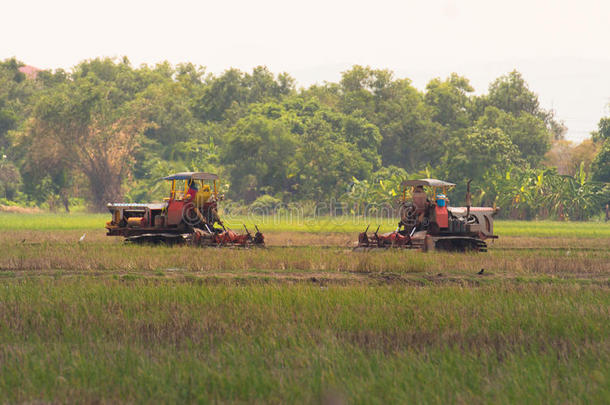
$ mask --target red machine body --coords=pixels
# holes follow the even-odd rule
[[[108,204],[108,208],[112,215],[112,220],[106,223],[108,236],[122,236],[133,242],[142,242],[189,243],[204,246],[235,245],[240,246],[264,244],[264,237],[257,228],[253,237],[247,229],[245,234],[239,234],[227,228],[219,218],[217,210],[218,201],[223,197],[218,195],[216,182],[219,176],[211,173],[197,172],[183,172],[168,176],[163,179],[171,182],[171,189],[169,197],[164,199],[163,203],[142,204],[136,203],[116,203]]]
[[[435,218],[436,222],[439,227],[439,228],[444,229],[449,227],[449,214],[448,210],[446,206],[441,207],[437,205],[434,209],[435,209]]]

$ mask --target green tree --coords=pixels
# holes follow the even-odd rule
[[[376,70],[369,67],[364,67],[359,65],[355,65],[349,70],[342,73],[342,78],[340,82],[341,98],[340,107],[343,112],[349,114],[359,111],[370,119],[376,114],[378,102],[384,97],[384,94],[392,83],[392,72],[388,70]]]
[[[519,150],[521,158],[529,163],[533,166],[537,166],[542,160],[550,148],[552,137],[544,123],[541,119],[529,113],[523,112],[516,116],[510,113],[505,112],[493,106],[489,106],[477,122],[478,127],[498,128],[508,135],[512,142]]]
[[[610,139],[610,117],[604,117],[599,120],[598,126],[598,130],[593,132],[592,133],[592,137],[593,141],[598,142],[602,142]]]
[[[353,177],[360,178],[368,178],[374,166],[374,162],[366,158],[358,148],[356,144],[348,142],[345,138],[341,136],[341,132],[334,128],[328,114],[319,112],[305,122],[305,129],[297,157],[297,164],[298,170],[296,187],[299,196],[319,201],[323,201],[336,196],[344,190]]]
[[[27,129],[26,136],[30,138],[32,147],[29,152],[37,151],[41,153],[31,155],[32,170],[36,170],[36,162],[53,161],[52,156],[62,156],[67,168],[77,170],[86,176],[90,192],[88,196],[93,209],[102,210],[106,203],[121,198],[123,194],[122,183],[130,175],[133,153],[138,142],[138,138],[147,127],[144,120],[124,88],[115,87],[97,77],[96,73],[91,72],[84,76],[79,73],[72,80],[44,94],[37,103]],[[104,68],[102,73],[109,73]]]
[[[516,115],[525,112],[533,115],[537,115],[541,113],[538,97],[528,86],[520,72],[514,70],[509,73],[498,78],[490,84],[487,97],[488,104],[507,112]]]
[[[452,139],[449,144],[447,153],[444,158],[442,169],[447,178],[456,182],[463,183],[465,179],[481,180],[488,171],[503,171],[518,159],[519,152],[508,136],[501,129],[475,126],[469,129],[464,137]]]
[[[531,90],[519,71],[514,70],[500,77],[490,84],[488,94],[481,99],[484,106],[490,105],[518,117],[523,113],[536,117],[542,120],[550,132],[557,141],[563,138],[567,129],[563,123],[556,120],[555,115],[553,111],[547,111],[541,108],[538,95]]]
[[[281,191],[290,173],[291,164],[297,145],[297,139],[291,132],[287,123],[281,120],[275,120],[259,115],[252,114],[240,119],[227,135],[228,139],[224,147],[222,162],[228,169],[232,185],[231,194],[237,198],[244,196],[248,202],[252,201],[262,192],[268,192],[272,193]]]
[[[423,95],[413,87],[408,79],[394,79],[392,71],[382,69],[376,69],[355,65],[349,70],[343,73],[339,85],[327,84],[323,89],[318,86],[312,87],[308,92],[316,97],[331,108],[338,108],[347,115],[361,115],[378,128],[381,136],[381,142],[378,147],[378,151],[381,155],[383,165],[394,165],[413,170],[432,161],[436,160],[443,154],[442,127],[431,120],[432,109],[424,103]]]
[[[233,196],[246,195],[247,200],[252,200],[262,193],[283,194],[288,198],[323,199],[337,195],[353,177],[366,178],[381,162],[377,152],[380,136],[376,127],[358,115],[347,115],[332,111],[321,105],[317,100],[294,97],[286,100],[283,104],[269,103],[251,105],[247,116],[241,119],[230,129],[223,151],[221,162],[229,168],[231,182],[234,186],[232,192]]]
[[[174,160],[174,154],[181,151],[173,147],[177,143],[186,141],[194,137],[203,138],[203,125],[194,117],[192,109],[192,101],[189,97],[188,90],[183,87],[182,83],[169,80],[164,82],[151,84],[145,90],[138,94],[137,101],[140,105],[144,118],[153,125],[148,128],[145,134],[148,138],[156,141],[160,147],[157,153],[167,159]]]
[[[32,100],[39,87],[39,83],[28,79],[19,69],[24,64],[13,58],[0,61],[0,152],[4,153],[8,152],[12,142],[9,138],[9,131],[18,129],[23,123],[31,111]]]
[[[297,197],[315,200],[327,200],[342,193],[354,177],[367,178],[373,170],[379,167],[381,161],[378,150],[381,139],[378,129],[357,111],[352,114],[345,114],[334,111],[323,105],[315,98],[296,97],[287,100],[285,104],[287,116],[295,117],[290,121],[293,132],[299,136],[299,147],[297,151],[294,175],[291,179],[291,188]]]
[[[593,179],[598,181],[610,183],[610,117],[605,117],[600,119],[598,126],[598,130],[592,133],[592,139],[596,142],[601,143],[601,147],[598,153],[592,163],[591,170]]]
[[[393,165],[404,168],[409,171],[416,171],[427,165],[437,163],[444,153],[447,139],[446,132],[441,124],[432,121],[430,107],[423,102],[419,93],[411,97],[407,96],[401,99],[400,103],[395,104],[395,108],[389,108],[388,113],[380,124],[380,131],[383,136],[380,150],[384,166]]]
[[[361,155],[370,162],[373,168],[379,168],[381,164],[381,159],[378,151],[381,141],[381,136],[377,127],[366,120],[365,118],[351,115],[343,117],[342,128],[342,138],[351,145],[355,146]]]
[[[592,175],[593,180],[603,182],[610,183],[610,140],[606,140],[602,145],[600,150],[593,161],[591,169]]]
[[[237,69],[228,69],[220,77],[209,76],[206,81],[206,86],[197,102],[196,109],[202,121],[221,121],[227,118],[227,113],[230,109],[234,113],[236,107],[245,108],[248,104],[279,99],[294,92],[295,81],[286,73],[280,74],[277,78],[265,67],[260,66],[253,69],[252,74],[244,73]]]
[[[449,78],[443,81],[438,78],[431,80],[426,87],[425,100],[426,104],[432,107],[432,120],[439,123],[450,130],[456,130],[463,129],[471,125],[472,121],[471,113],[472,107],[472,102],[469,93],[475,91],[467,79],[456,74],[452,73]]]
[[[21,177],[18,168],[3,155],[0,158],[0,196],[10,201],[15,199],[15,197],[19,189],[21,181]]]

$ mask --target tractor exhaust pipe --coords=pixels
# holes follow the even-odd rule
[[[473,179],[469,179],[467,182],[467,188],[466,199],[467,211],[466,220],[467,222],[470,215],[471,201],[470,184],[472,180]]]

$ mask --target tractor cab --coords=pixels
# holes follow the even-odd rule
[[[400,212],[401,218],[400,226],[405,228],[405,230],[409,230],[419,227],[426,228],[430,227],[439,231],[449,228],[449,216],[447,191],[455,187],[455,184],[435,179],[421,179],[417,180],[408,180],[402,183],[402,195]]]
[[[205,223],[212,229],[215,223],[220,223],[217,214],[217,203],[219,199],[217,187],[218,176],[216,174],[200,172],[181,172],[162,178],[171,184],[169,196],[161,203],[108,203],[108,208],[112,215],[112,220],[107,223],[108,235],[114,235],[129,236],[146,232],[185,232],[194,226]]]
[[[200,172],[183,172],[162,178],[167,181],[171,182],[170,196],[164,199],[167,204],[167,225],[176,225],[180,223],[186,215],[190,215],[194,220],[198,210],[202,216],[204,212],[210,216],[215,209],[218,199],[217,183],[218,177],[216,174]]]
[[[217,187],[218,176],[216,174],[200,172],[182,172],[165,177],[162,179],[171,182],[171,188],[169,197],[165,198],[165,201],[193,201],[199,190],[207,190],[209,199],[213,195],[216,200],[218,196]]]
[[[470,207],[470,182],[468,182],[466,199],[467,207],[456,207],[450,206],[447,194],[456,184],[436,179],[420,179],[418,180],[408,180],[402,183],[402,196],[400,210],[401,219],[399,226],[403,233],[410,233],[423,230],[433,235],[442,235],[471,234],[483,239],[488,238],[496,238],[493,234],[493,217],[497,212],[496,207]]]

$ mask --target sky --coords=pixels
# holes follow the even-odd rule
[[[115,57],[127,56],[134,65],[153,64],[166,60],[172,63],[189,62],[204,66],[212,73],[220,73],[231,66],[246,70],[262,64],[277,73],[285,71],[295,77],[299,86],[339,80],[341,72],[356,64],[393,70],[396,77],[409,77],[417,88],[424,89],[427,82],[434,77],[445,77],[454,72],[469,78],[477,93],[485,93],[490,82],[513,69],[519,70],[540,99],[542,107],[554,109],[558,118],[568,126],[567,138],[577,142],[587,137],[602,116],[610,116],[610,2],[595,0],[566,1],[524,0],[501,1],[489,0],[434,0],[408,1],[313,0],[305,1],[277,0],[188,1],[124,0],[88,1],[84,0],[24,1],[0,0],[0,59],[15,57],[27,64],[45,69],[70,68],[85,59],[104,56]]]

